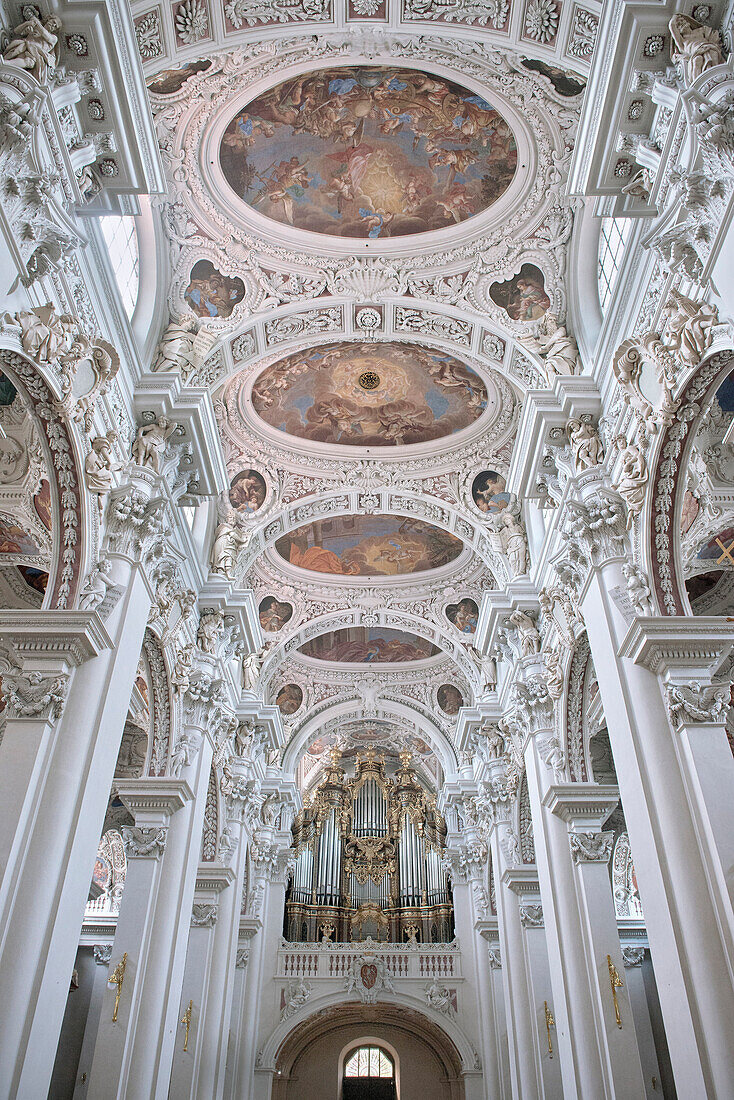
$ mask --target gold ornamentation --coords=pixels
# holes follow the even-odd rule
[[[183,1047],[183,1052],[187,1052],[190,1028],[193,1011],[193,1000],[190,1000],[187,1008],[180,1022],[181,1024],[185,1026],[185,1035]]]
[[[112,1017],[112,1023],[117,1021],[122,986],[123,984],[128,955],[126,951],[108,979],[108,984],[115,984],[117,988],[116,991],[114,1009]]]
[[[618,1028],[622,1029],[622,1024],[618,999],[617,994],[617,989],[623,987],[624,984],[618,972],[616,967],[613,963],[609,954],[607,959],[610,982],[615,1012],[616,1021]]]
[[[551,1032],[551,1027],[555,1027],[555,1020],[546,1000],[544,1002],[544,1007],[547,1036],[548,1052],[549,1057],[553,1057],[553,1050]]]

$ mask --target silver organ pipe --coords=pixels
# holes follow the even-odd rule
[[[334,905],[339,904],[340,887],[341,845],[335,818],[335,813],[333,809],[324,823],[319,841],[318,852],[317,879],[317,900],[319,904]]]

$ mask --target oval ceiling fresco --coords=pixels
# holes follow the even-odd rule
[[[389,663],[421,660],[435,656],[441,651],[429,641],[416,635],[383,626],[372,627],[354,626],[323,634],[309,640],[300,647],[299,652],[309,657],[328,662],[363,663]]]
[[[517,150],[513,133],[505,119],[482,97],[450,81],[414,69],[351,66],[317,71],[291,78],[257,97],[231,120],[219,145],[222,172],[233,191],[256,211],[283,224],[319,233],[370,239],[416,234],[455,225],[488,208],[507,190],[516,172]]]
[[[421,443],[453,434],[474,422],[488,406],[488,390],[481,378],[468,367],[448,354],[402,343],[331,343],[293,354],[264,370],[252,388],[252,405],[260,417],[279,431],[314,441],[351,446],[397,446]],[[492,386],[491,403],[496,410],[499,393]]]
[[[414,573],[441,567],[456,559],[463,549],[463,542],[448,532],[419,520],[389,515],[353,515],[315,521],[279,538],[275,543],[276,552],[292,565],[323,574],[355,576],[389,576]]]

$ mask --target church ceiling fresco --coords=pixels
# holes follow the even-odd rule
[[[237,304],[243,300],[245,293],[244,283],[240,278],[223,276],[209,260],[200,260],[191,269],[189,283],[184,293],[184,299],[198,317],[227,319]]]
[[[292,565],[319,573],[354,576],[387,576],[416,573],[441,567],[456,559],[463,548],[462,542],[449,533],[422,521],[395,516],[352,515],[317,521],[279,538],[274,545],[277,553]]]
[[[421,660],[438,655],[440,650],[432,643],[415,635],[391,628],[379,626],[369,628],[360,626],[345,628],[327,633],[310,640],[301,646],[299,652],[305,655],[322,661],[356,663],[393,663]]]
[[[445,610],[446,617],[461,633],[474,634],[477,628],[479,611],[476,601],[467,597],[448,605]]]
[[[265,598],[260,602],[258,612],[259,621],[262,629],[267,632],[276,632],[282,629],[291,618],[293,614],[293,607],[290,603],[278,601],[276,597],[270,596]]]
[[[550,299],[545,289],[545,280],[542,272],[534,264],[522,264],[520,272],[508,280],[492,284],[489,294],[492,299],[512,320],[520,322],[536,321],[543,317],[550,307]]]
[[[508,123],[485,99],[448,80],[410,69],[353,66],[317,71],[295,77],[260,95],[233,118],[221,140],[220,161],[224,176],[235,193],[258,212],[284,224],[318,233],[372,239],[422,233],[458,224],[493,205],[509,187],[517,168],[516,142]]]
[[[230,479],[229,502],[236,511],[242,514],[248,514],[257,511],[262,505],[267,494],[266,482],[260,473],[250,468],[240,470]]]
[[[565,98],[572,98],[578,96],[585,90],[586,82],[576,74],[571,73],[555,66],[550,65],[543,61],[535,59],[522,58],[521,62],[524,68],[530,71],[536,72],[545,77],[549,80],[556,92]]]
[[[488,406],[488,389],[476,373],[449,354],[403,343],[330,343],[293,354],[267,368],[254,383],[251,403],[260,417],[277,430],[313,441],[353,446],[391,446],[421,443],[452,434],[473,423]]]
[[[453,716],[457,715],[460,708],[465,705],[464,697],[459,689],[453,684],[446,683],[440,686],[437,693],[437,699],[439,706],[443,712],[449,716]]]

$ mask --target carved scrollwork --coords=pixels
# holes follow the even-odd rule
[[[594,832],[574,831],[569,834],[569,839],[572,857],[575,863],[594,862],[607,863],[611,856],[614,837],[614,832]]]
[[[123,826],[121,830],[127,858],[145,858],[158,859],[162,856],[165,849],[167,837],[167,827],[149,827]]]

